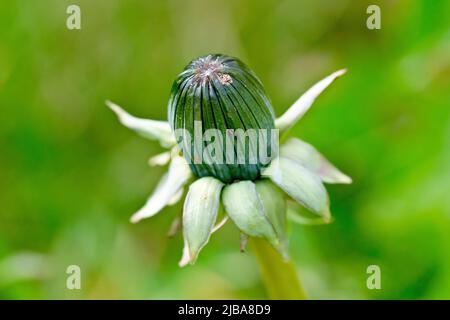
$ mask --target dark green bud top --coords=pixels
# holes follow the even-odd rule
[[[232,182],[236,180],[253,180],[259,177],[261,169],[269,164],[271,159],[276,155],[278,144],[278,136],[274,124],[274,112],[261,83],[254,73],[244,64],[240,60],[224,55],[217,54],[206,56],[193,60],[177,78],[173,84],[168,109],[169,122],[175,134],[178,143],[194,174],[199,177],[212,176],[226,183]]]

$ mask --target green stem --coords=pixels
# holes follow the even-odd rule
[[[283,260],[280,254],[269,244],[264,239],[252,238],[251,241],[252,248],[258,263],[262,279],[266,287],[267,292],[270,299],[302,300],[307,299],[307,297],[302,287],[296,271],[295,265],[291,262]]]

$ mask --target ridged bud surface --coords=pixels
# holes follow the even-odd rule
[[[168,110],[169,121],[174,131],[183,154],[188,161],[194,174],[199,177],[212,176],[226,183],[232,182],[236,180],[253,180],[260,176],[260,170],[268,164],[267,160],[261,161],[260,156],[256,161],[250,160],[249,151],[254,150],[259,156],[261,148],[266,148],[266,154],[273,156],[270,150],[275,150],[274,144],[279,142],[273,139],[274,119],[273,109],[260,81],[252,71],[238,59],[223,55],[208,55],[192,61],[177,78],[173,85]],[[215,142],[223,146],[223,162],[208,163],[204,156],[206,149],[213,139],[209,140],[205,132],[210,129],[217,129],[221,134],[223,139],[214,138]],[[245,140],[245,146],[239,145],[238,139],[232,138],[234,142],[233,148],[227,142],[227,135],[229,139],[239,128],[242,132],[251,129],[258,134],[257,140],[249,136]],[[245,162],[240,162],[238,153],[242,151],[244,147],[246,151]],[[234,161],[229,160],[234,153]],[[187,134],[180,134],[184,129]],[[266,135],[263,140],[261,134]]]

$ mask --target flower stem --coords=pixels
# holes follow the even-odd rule
[[[252,249],[256,257],[259,267],[262,279],[265,285],[269,299],[303,300],[308,298],[307,297],[302,287],[296,271],[295,265],[289,261],[284,261],[280,254],[265,240],[252,237],[251,242]]]

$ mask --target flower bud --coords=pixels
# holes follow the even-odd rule
[[[208,55],[194,60],[190,63],[174,82],[169,103],[169,122],[179,145],[194,174],[199,177],[212,176],[226,183],[232,182],[236,180],[253,180],[259,177],[261,169],[267,166],[276,154],[278,145],[274,122],[274,112],[261,83],[254,73],[238,59],[223,55]]]

